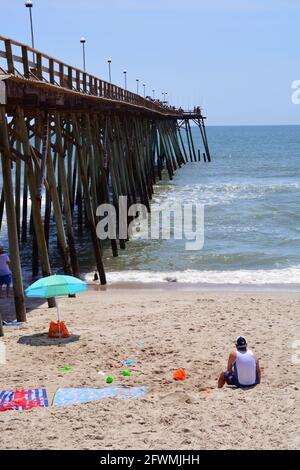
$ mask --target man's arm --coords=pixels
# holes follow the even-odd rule
[[[258,358],[256,358],[256,377],[258,382],[260,383],[261,381],[261,371]]]
[[[236,360],[237,355],[235,351],[233,352],[231,352],[228,359],[227,370],[231,373],[233,373],[233,368],[232,370],[233,365]]]

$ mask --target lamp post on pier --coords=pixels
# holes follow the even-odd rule
[[[136,79],[137,87],[137,94],[139,94],[139,79]]]
[[[153,96],[153,99],[155,99],[155,90],[153,88],[152,92]]]
[[[111,64],[112,60],[110,59],[108,59],[107,62],[108,62],[109,76],[109,83],[111,83]]]
[[[85,51],[85,47],[86,39],[83,37],[80,38],[80,43],[82,44],[83,52],[83,69],[85,73],[86,71],[86,66]]]
[[[125,69],[123,72],[124,76],[124,80],[125,90],[127,90],[127,72]]]
[[[144,99],[146,96],[146,85],[144,82],[143,85]]]
[[[33,4],[32,0],[27,0],[25,3],[25,7],[29,9],[30,22],[31,34],[31,41],[32,47],[34,50],[34,34],[33,25],[32,12]],[[33,52],[33,62],[35,62],[35,56]]]

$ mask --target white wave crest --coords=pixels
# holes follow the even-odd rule
[[[138,282],[147,283],[174,282],[194,284],[251,284],[255,285],[266,284],[300,284],[300,265],[282,269],[260,270],[245,270],[223,271],[207,271],[191,270],[168,272],[146,271],[137,271],[139,270],[110,272],[107,273],[107,279],[109,283],[124,282]],[[93,278],[93,274],[90,273],[86,275],[86,279],[89,283]]]

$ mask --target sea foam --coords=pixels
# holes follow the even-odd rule
[[[129,271],[107,272],[107,279],[109,283],[126,282],[158,283],[173,282],[196,284],[251,284],[255,285],[266,284],[300,284],[300,265],[283,269],[257,270],[241,270],[211,271],[189,270],[169,272],[147,271],[141,271],[135,270]],[[88,282],[92,281],[93,275],[90,273],[85,276]]]

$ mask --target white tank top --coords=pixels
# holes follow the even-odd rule
[[[235,368],[238,381],[242,385],[251,385],[255,384],[256,380],[256,360],[251,350],[243,352],[237,350],[237,357],[235,363]]]

